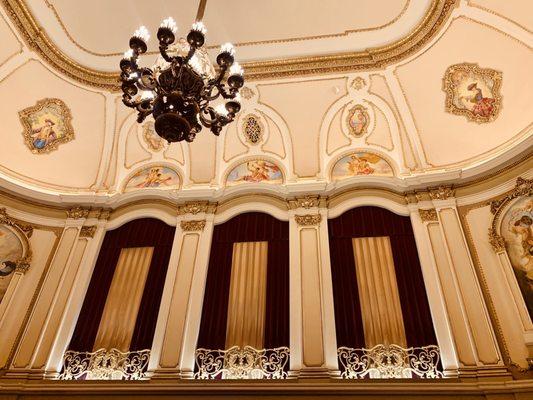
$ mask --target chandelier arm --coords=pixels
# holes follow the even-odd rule
[[[199,5],[197,10],[196,21],[201,21],[203,18],[206,6],[207,0],[200,0]]]

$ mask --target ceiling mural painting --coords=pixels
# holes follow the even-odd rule
[[[178,173],[168,166],[156,165],[150,165],[152,166],[145,167],[133,174],[126,182],[123,192],[129,192],[141,189],[153,188],[162,189],[178,189],[181,185],[181,179]]]
[[[333,166],[331,174],[331,179],[336,181],[358,176],[366,176],[370,175],[379,176],[394,176],[393,170],[390,164],[385,159],[374,153],[361,151],[348,154],[339,159]]]
[[[446,96],[446,111],[453,114],[466,116],[470,121],[474,121],[478,123],[484,123],[493,121],[498,115],[501,105],[501,98],[500,89],[502,82],[502,73],[498,71],[488,68],[480,68],[477,64],[467,63],[463,63],[450,66],[447,70],[443,79]]]
[[[348,114],[346,121],[347,126],[351,135],[355,137],[360,137],[364,135],[368,132],[368,128],[370,120],[370,117],[367,108],[362,105],[358,104],[349,109]]]
[[[72,117],[70,111],[64,102],[59,99],[51,98],[38,101],[34,106],[25,109],[19,112],[19,117],[24,129],[23,134],[26,144],[33,153],[46,153],[52,150],[57,149],[59,144],[67,142],[74,139],[74,131],[71,123]]]
[[[226,186],[233,186],[248,183],[258,183],[279,184],[283,184],[283,174],[281,168],[277,165],[270,161],[262,159],[253,159],[242,163],[233,168],[229,173],[226,180]]]

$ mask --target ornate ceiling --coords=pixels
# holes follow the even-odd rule
[[[223,131],[218,139],[208,132],[201,132],[193,144],[165,144],[154,135],[151,121],[139,126],[130,110],[122,105],[117,89],[118,60],[134,27],[145,23],[154,33],[162,17],[175,16],[182,33],[194,18],[197,1],[182,1],[185,12],[179,12],[177,2],[110,1],[100,0],[81,5],[67,0],[2,0],[0,11],[0,92],[3,144],[0,148],[0,179],[5,189],[45,201],[117,204],[141,198],[217,198],[246,193],[266,192],[287,197],[303,193],[329,193],[354,186],[384,187],[400,192],[441,183],[458,183],[479,177],[527,154],[533,144],[531,120],[533,113],[530,90],[532,82],[533,9],[528,0],[504,2],[494,0],[362,1],[337,0],[332,2],[308,1],[304,10],[298,1],[253,2],[241,0],[207,3],[208,45],[229,41],[236,43],[239,58],[244,60],[247,78],[242,110],[236,122]]]

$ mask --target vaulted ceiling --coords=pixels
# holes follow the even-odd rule
[[[119,59],[134,28],[144,23],[154,34],[160,21],[171,14],[177,20],[179,32],[186,33],[195,16],[197,1],[135,1],[2,0],[0,11],[0,91],[1,113],[0,180],[5,189],[46,201],[117,203],[148,196],[166,198],[214,198],[242,192],[268,192],[286,196],[306,192],[329,192],[351,186],[380,186],[403,192],[419,186],[472,179],[523,156],[532,147],[533,81],[533,6],[530,1],[374,0],[296,1],[208,1],[204,22],[208,28],[207,44],[215,47],[226,41],[236,42],[238,58],[244,61],[247,81],[241,114],[218,138],[203,130],[192,144],[162,144],[150,135],[150,125],[138,125],[132,112],[122,105],[116,82]],[[43,152],[33,148],[38,134],[24,131],[43,123],[42,116],[25,125],[32,106],[57,98],[69,114],[72,134]],[[228,185],[234,167],[251,160],[269,161],[281,169],[282,181]],[[390,166],[391,173],[364,173],[337,180],[335,163],[353,154],[373,154]],[[176,171],[176,186],[126,191],[130,178],[153,165]],[[250,116],[260,137],[257,143],[249,142]],[[475,99],[476,88],[481,88],[481,96],[494,101]],[[150,50],[158,50],[154,40],[149,41]],[[475,89],[465,87],[474,80],[478,81]],[[156,54],[144,58],[147,65]]]

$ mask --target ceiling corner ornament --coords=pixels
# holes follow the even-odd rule
[[[32,258],[32,252],[29,240],[33,233],[33,226],[21,222],[9,216],[5,208],[0,208],[0,277],[4,277],[9,276],[13,272],[25,273],[29,269]],[[0,288],[0,302],[4,293]]]
[[[368,132],[368,128],[370,120],[370,117],[367,108],[362,105],[358,104],[349,109],[348,114],[346,120],[346,126],[348,127],[350,135],[351,135],[357,138],[363,136]]]
[[[212,214],[216,211],[217,205],[216,203],[211,203],[207,201],[195,201],[193,202],[188,202],[181,205],[178,205],[177,210],[177,215],[182,215],[189,214],[196,215],[200,213],[207,213]]]
[[[351,83],[352,88],[353,88],[358,91],[363,89],[367,84],[364,78],[363,78],[359,76],[353,79]]]
[[[87,218],[90,210],[79,206],[76,206],[66,211],[67,215],[67,218],[74,219],[80,219]]]
[[[288,200],[289,209],[296,209],[301,208],[308,209],[318,207],[324,207],[326,202],[326,198],[316,195],[307,195],[302,197],[297,197],[293,199]]]
[[[423,222],[438,222],[438,216],[437,212],[434,208],[432,209],[419,209],[419,213],[420,217]]]
[[[256,145],[260,143],[263,139],[264,135],[264,126],[260,119],[257,115],[253,114],[247,114],[243,119],[242,128],[243,132],[246,142],[252,145]]]
[[[58,145],[68,142],[74,139],[74,131],[71,123],[72,117],[70,110],[62,100],[55,98],[47,98],[38,101],[35,105],[19,111],[19,117],[24,129],[23,134],[26,144],[32,152],[38,154],[43,153],[47,153],[58,148]]]
[[[477,123],[487,123],[496,119],[500,111],[502,98],[500,92],[502,81],[502,73],[493,69],[480,67],[476,64],[470,63],[462,63],[450,66],[446,71],[443,80],[443,89],[446,93],[445,106],[446,111],[453,114],[465,116],[469,121],[473,121]]]
[[[188,220],[186,221],[181,221],[180,224],[182,230],[185,231],[203,231],[205,227],[206,223],[206,220]]]
[[[499,253],[505,251],[505,240],[503,237],[496,233],[496,232],[492,227],[490,228],[489,229],[489,242],[491,246],[496,253]]]
[[[79,237],[84,238],[93,238],[96,232],[97,228],[98,227],[94,225],[92,226],[82,226],[80,232]]]
[[[453,9],[459,4],[459,0],[434,0],[426,14],[414,30],[405,36],[390,44],[383,46],[362,51],[319,56],[249,62],[243,64],[247,71],[247,80],[253,80],[305,76],[328,73],[352,72],[356,70],[365,70],[382,68],[405,59],[420,50],[425,45],[432,40],[445,25],[450,16]],[[119,74],[112,72],[98,70],[79,64],[59,49],[40,26],[26,5],[23,0],[0,0],[6,12],[29,47],[56,70],[70,78],[85,85],[114,92],[120,91]]]
[[[429,195],[431,200],[445,200],[451,198],[455,196],[455,190],[450,186],[440,186],[436,188],[429,189]]]
[[[298,225],[301,226],[312,226],[320,224],[322,220],[322,215],[320,214],[309,214],[305,215],[295,215],[295,219]]]

